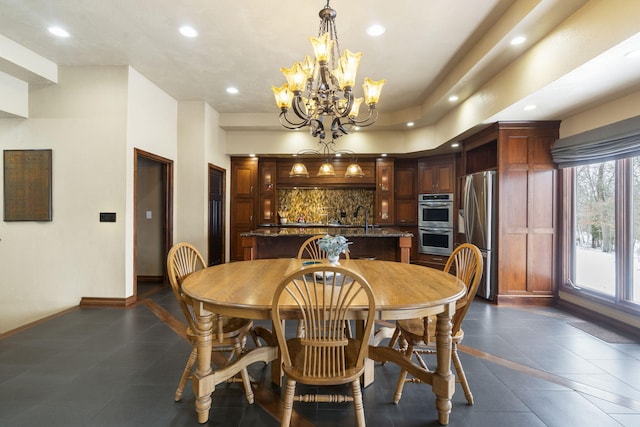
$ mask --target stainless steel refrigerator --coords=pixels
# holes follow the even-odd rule
[[[483,277],[478,290],[477,295],[490,300],[494,299],[497,289],[497,223],[496,219],[497,213],[497,200],[496,193],[497,177],[495,171],[487,171],[468,175],[465,179],[463,205],[461,215],[464,220],[464,233],[466,237],[466,241],[477,246],[482,253],[484,262]]]

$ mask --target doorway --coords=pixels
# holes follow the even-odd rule
[[[172,223],[173,161],[141,150],[135,149],[134,162],[134,300],[143,295],[153,291],[167,284],[166,257],[173,242],[172,229]]]
[[[208,200],[209,204],[208,239],[208,265],[213,265],[225,263],[225,196],[226,174],[225,170],[216,166],[209,164],[209,181]]]

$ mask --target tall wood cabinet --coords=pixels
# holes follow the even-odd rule
[[[499,122],[464,141],[463,160],[465,174],[492,169],[497,170],[498,184],[498,255],[497,302],[511,302],[533,304],[551,304],[555,294],[557,215],[557,202],[556,169],[550,154],[550,147],[559,135],[559,121],[547,122]]]
[[[232,158],[231,163],[231,185],[230,208],[231,213],[230,230],[231,237],[230,248],[230,255],[231,261],[239,261],[244,259],[244,257],[240,234],[244,232],[250,231],[256,228],[256,217],[255,213],[256,197],[258,193],[258,158]]]
[[[395,186],[394,199],[394,203],[395,227],[403,231],[409,232],[413,234],[410,256],[411,261],[414,262],[417,258],[417,249],[418,235],[417,222],[418,218],[417,209],[417,160],[400,160],[396,159],[394,167]]]

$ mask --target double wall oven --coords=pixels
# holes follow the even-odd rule
[[[418,228],[419,242],[418,249],[420,253],[446,256],[450,255],[453,249],[454,236],[453,227],[454,206],[452,193],[445,193],[443,194],[423,194],[419,195],[418,204]]]

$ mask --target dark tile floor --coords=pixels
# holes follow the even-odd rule
[[[173,402],[174,391],[191,347],[150,309],[157,305],[181,320],[181,314],[169,288],[148,295],[149,301],[130,309],[102,308],[76,309],[0,340],[0,426],[197,426],[193,393],[188,385],[181,403]],[[449,425],[454,427],[513,426],[525,427],[554,426],[640,426],[640,343],[610,334],[604,341],[570,324],[581,320],[556,309],[518,308],[491,305],[479,300],[471,307],[464,324],[465,338],[461,356],[475,399],[474,406],[468,406],[458,384]],[[400,405],[393,405],[391,401],[398,370],[393,364],[377,365],[375,383],[363,391],[367,423],[371,426],[437,426],[434,396],[426,385],[407,384]],[[221,385],[214,393],[209,426],[276,426],[280,424],[273,414],[277,412],[280,389],[271,385],[269,368],[258,362],[249,371],[257,381],[256,404],[248,405],[238,384]],[[299,416],[297,425],[340,426],[354,424],[351,404],[295,404],[294,409]]]

